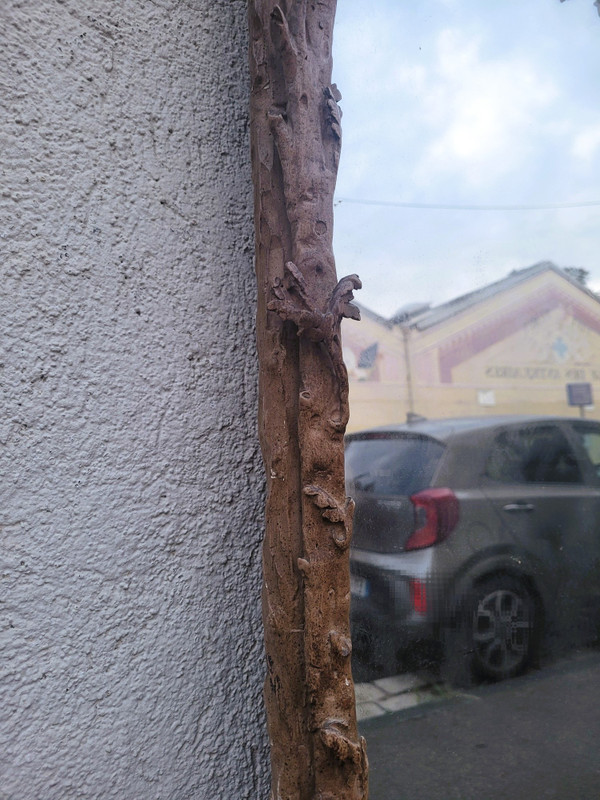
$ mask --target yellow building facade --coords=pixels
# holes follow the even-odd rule
[[[362,322],[344,321],[343,334],[344,351],[350,379],[350,431],[383,424],[405,421],[408,413],[437,417],[523,413],[585,416],[600,419],[600,301],[598,297],[549,261],[512,273],[502,280],[437,307],[407,307],[388,321],[363,308]],[[569,405],[567,386],[576,385],[576,400],[586,402],[586,407]],[[584,394],[591,390],[592,404]]]

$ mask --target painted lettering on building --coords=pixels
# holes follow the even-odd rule
[[[490,365],[485,370],[485,376],[492,379],[511,380],[565,382],[581,382],[600,381],[600,368],[580,367],[570,367],[566,368],[539,366]]]

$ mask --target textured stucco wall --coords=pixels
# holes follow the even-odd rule
[[[246,3],[241,0],[2,0],[0,7],[0,165],[0,389],[3,397],[0,427],[0,800],[260,798],[268,792],[261,692],[263,661],[259,608],[262,467],[255,435],[256,377],[253,324],[255,291],[252,264],[251,191],[247,122]]]

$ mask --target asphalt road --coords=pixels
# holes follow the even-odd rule
[[[368,720],[361,724],[361,733],[366,736],[370,766],[370,800],[537,800],[600,800],[600,651],[587,651],[525,676],[491,686],[486,686],[413,709]]]

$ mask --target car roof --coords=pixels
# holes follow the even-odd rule
[[[512,424],[524,424],[542,422],[576,421],[581,418],[532,415],[497,415],[490,416],[431,419],[420,418],[403,424],[391,424],[353,432],[346,437],[349,440],[362,437],[369,434],[378,433],[382,434],[389,433],[394,435],[401,434],[414,434],[432,437],[442,441],[447,440],[458,435],[478,430],[487,430]]]

